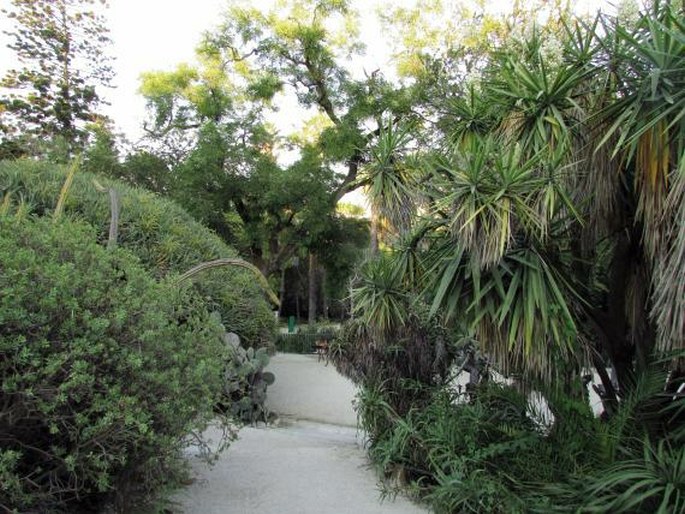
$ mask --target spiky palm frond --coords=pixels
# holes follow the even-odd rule
[[[565,365],[578,365],[586,361],[585,349],[582,345],[576,321],[574,303],[584,301],[580,294],[566,278],[566,273],[559,269],[560,264],[531,248],[521,248],[510,251],[496,265],[482,271],[479,263],[468,255],[464,248],[444,239],[425,256],[426,281],[425,293],[432,298],[432,312],[442,312],[447,319],[456,318],[468,324],[492,360],[503,373],[515,373],[549,383],[555,379]]]
[[[507,58],[501,69],[499,81],[491,86],[494,95],[500,98],[501,105],[508,107],[500,129],[508,140],[521,143],[530,156],[540,152],[562,148],[571,150],[574,138],[580,138],[581,121],[585,116],[584,110],[579,102],[586,93],[583,86],[592,69],[580,62],[554,67],[549,66],[542,58],[536,66],[531,66],[521,62],[515,55]]]
[[[583,360],[583,349],[579,347],[578,330],[572,310],[572,303],[578,295],[550,259],[533,249],[519,249],[507,255],[500,265],[483,274],[472,293],[469,309],[476,331],[477,337],[505,373],[512,372],[549,383],[559,378],[557,374],[568,366],[579,365]]]
[[[682,300],[685,291],[682,287],[684,249],[681,235],[683,224],[683,161],[685,145],[685,22],[678,7],[659,1],[652,11],[643,13],[633,30],[616,23],[606,37],[612,40],[605,48],[616,64],[616,79],[620,87],[612,102],[599,112],[596,118],[606,128],[597,152],[610,150],[619,168],[632,174],[632,184],[627,180],[627,189],[638,199],[635,214],[643,229],[642,242],[652,275],[652,318],[657,322],[658,346],[662,351],[685,347],[685,318],[682,314],[685,304]]]
[[[487,91],[477,90],[476,85],[471,84],[464,94],[448,100],[446,106],[448,111],[441,121],[441,126],[451,144],[458,147],[469,145],[474,137],[483,137],[494,131],[501,120],[498,111],[498,105],[487,95]]]
[[[583,512],[642,513],[668,514],[685,511],[685,447],[671,447],[665,440],[655,444],[645,441],[642,458],[619,461],[600,476],[595,477],[587,491],[588,502],[583,507]]]
[[[577,218],[578,214],[566,190],[566,168],[553,161],[545,162],[537,157],[525,158],[521,145],[508,146],[496,138],[473,138],[468,144],[434,163],[437,186],[433,208],[434,214],[445,216],[449,219],[447,226],[453,241],[474,256],[483,268],[496,264],[512,246],[520,231],[527,237],[545,239],[549,231],[549,225],[562,209],[571,212]]]
[[[425,246],[424,237],[430,232],[436,229],[441,223],[428,219],[419,221],[412,231],[401,235],[393,244],[391,257],[394,270],[394,274],[398,281],[404,285],[408,290],[419,290],[424,282],[426,275],[422,254],[421,247]]]
[[[370,150],[370,159],[362,174],[360,180],[366,184],[366,192],[374,212],[381,217],[387,219],[397,231],[402,232],[407,230],[411,223],[411,217],[414,213],[416,201],[413,185],[412,170],[403,158],[407,152],[407,147],[412,138],[410,127],[404,126],[397,127],[390,123],[381,131],[376,143]]]
[[[409,314],[408,296],[406,291],[402,288],[391,259],[387,255],[382,255],[377,258],[366,262],[361,269],[358,283],[351,289],[351,298],[353,307],[352,315],[370,328],[378,339],[382,340],[395,329],[403,325],[408,318]]]
[[[634,31],[617,24],[614,30],[620,44],[613,59],[622,61],[626,67],[621,78],[624,85],[615,102],[598,115],[601,119],[609,118],[613,120],[613,124],[600,144],[604,144],[611,134],[619,132],[620,136],[614,149],[615,154],[626,148],[632,157],[638,152],[640,145],[653,145],[654,152],[644,152],[642,167],[650,182],[655,183],[659,174],[668,169],[670,156],[661,154],[668,151],[670,144],[675,142],[677,150],[682,151],[684,135],[681,123],[685,114],[685,22],[675,6],[660,1],[656,17],[650,13],[644,14]]]
[[[613,28],[618,42],[613,59],[621,63],[620,90],[615,96],[615,101],[598,113],[597,118],[609,125],[598,146],[606,145],[613,137],[616,141],[612,149],[613,155],[635,171],[633,187],[639,202],[637,212],[644,225],[644,242],[648,255],[652,260],[661,258],[665,243],[663,219],[665,203],[669,188],[669,178],[685,148],[685,22],[677,7],[665,2],[659,2],[654,13],[645,13],[633,31],[619,25]]]
[[[435,209],[449,212],[449,230],[452,238],[468,251],[476,255],[482,266],[488,266],[497,262],[507,250],[513,239],[515,217],[513,212],[518,209],[530,223],[538,223],[537,218],[519,193],[522,188],[531,189],[530,181],[537,181],[532,166],[523,167],[518,165],[521,159],[520,149],[513,149],[505,159],[495,150],[496,144],[492,138],[475,140],[467,148],[452,155],[449,159],[438,162],[437,167],[449,177],[445,197],[437,199]]]
[[[423,257],[423,265],[426,270],[423,294],[432,301],[430,316],[434,315],[440,310],[448,320],[465,318],[464,291],[468,284],[471,277],[468,257],[463,246],[455,243],[448,237],[442,237],[438,235],[433,242],[428,252]],[[479,273],[479,267],[474,267],[475,271]]]

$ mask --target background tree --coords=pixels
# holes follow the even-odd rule
[[[320,248],[337,225],[335,207],[344,193],[359,186],[356,181],[360,163],[366,159],[369,143],[379,135],[380,125],[394,116],[380,116],[393,107],[393,89],[378,75],[355,81],[343,63],[360,46],[351,27],[355,16],[346,2],[290,2],[284,10],[267,12],[240,6],[229,9],[225,23],[207,35],[197,50],[198,67],[181,66],[172,72],[155,72],[144,75],[141,89],[150,106],[151,118],[146,127],[153,151],[160,151],[172,165],[175,185],[173,196],[227,239],[244,251],[259,268],[276,282],[283,277],[286,266],[304,249],[308,249],[310,303],[309,314],[313,320],[321,303],[315,296],[323,290],[317,282],[323,275],[315,249]],[[295,95],[302,109],[316,109],[318,113],[299,135],[285,143],[298,150],[299,157],[293,164],[283,167],[277,161],[273,150],[284,143],[265,120],[276,94],[284,91]]]
[[[14,30],[7,33],[14,39],[9,46],[15,53],[21,67],[10,70],[0,83],[7,93],[0,99],[0,130],[3,140],[19,140],[22,144],[32,147],[31,152],[38,153],[37,143],[44,139],[62,139],[68,155],[84,146],[87,132],[85,126],[99,117],[98,108],[102,100],[97,88],[109,85],[113,75],[105,49],[110,42],[104,19],[99,9],[106,4],[104,0],[12,0],[12,7],[1,12],[14,21]]]

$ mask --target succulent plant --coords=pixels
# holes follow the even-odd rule
[[[267,394],[267,387],[275,382],[275,377],[273,373],[264,371],[269,362],[269,356],[265,348],[255,349],[251,347],[246,349],[241,346],[239,337],[235,333],[225,332],[222,337],[228,349],[229,355],[224,374],[225,383],[224,388],[226,399],[226,403],[220,406],[224,409],[230,411],[232,415],[244,422],[255,423],[262,421],[267,422],[269,418],[269,413],[265,405]]]

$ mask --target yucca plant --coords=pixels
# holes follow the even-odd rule
[[[395,301],[418,297],[432,307],[429,312],[476,339],[497,370],[513,376],[520,386],[541,388],[556,419],[540,430],[535,448],[514,447],[509,456],[492,428],[493,440],[469,436],[480,429],[456,424],[449,408],[428,420],[420,415],[430,402],[415,396],[422,408],[395,409],[403,420],[378,448],[385,463],[392,459],[429,471],[422,481],[441,512],[514,512],[518,509],[540,512],[679,512],[683,510],[682,473],[682,398],[675,391],[682,383],[683,358],[668,358],[652,374],[651,353],[681,347],[684,340],[685,178],[684,36],[682,8],[658,2],[632,26],[603,15],[590,22],[568,23],[557,61],[537,52],[534,37],[521,56],[508,51],[493,57],[481,86],[454,93],[438,126],[444,139],[425,154],[423,180],[409,185],[427,203],[395,251],[397,267],[388,266],[386,285],[397,285],[396,294],[373,298],[386,300],[386,314],[363,321],[381,320],[386,328]],[[606,413],[600,420],[592,417],[580,377],[591,364],[601,376]],[[489,428],[487,416],[510,412],[504,403],[479,404],[485,415],[463,409],[461,419]],[[392,373],[391,361],[383,360],[379,374]],[[395,316],[397,326],[407,326],[413,318]],[[392,394],[412,395],[396,382]],[[493,472],[487,457],[495,455],[500,466]],[[606,368],[613,368],[617,380],[612,380]]]
[[[362,171],[358,182],[365,186],[371,205],[373,213],[381,219],[387,220],[394,231],[402,233],[408,229],[411,223],[411,217],[415,214],[416,202],[416,190],[412,170],[407,164],[408,145],[412,142],[411,126],[403,125],[396,125],[391,122],[380,133],[375,145],[370,149],[371,159]]]
[[[469,145],[474,137],[484,137],[493,132],[501,120],[501,113],[496,109],[500,106],[488,95],[489,90],[478,84],[471,83],[463,95],[448,99],[447,104],[447,112],[441,121],[441,125],[448,135],[448,143],[459,148],[465,145]]]
[[[383,255],[368,261],[361,267],[359,282],[352,288],[351,297],[353,308],[352,315],[357,317],[375,333],[378,339],[382,342],[394,330],[404,325],[408,318],[410,303],[407,291],[401,287],[392,262],[389,256]]]
[[[667,198],[672,185],[674,170],[678,168],[685,148],[685,25],[682,8],[667,2],[655,2],[653,12],[644,12],[634,29],[617,24],[614,29],[618,42],[616,59],[623,65],[619,77],[619,89],[612,102],[596,115],[599,119],[608,121],[610,125],[598,146],[612,144],[613,157],[621,162],[624,172],[632,172],[632,188],[638,201],[636,214],[644,228],[643,235],[646,255],[655,262],[662,260],[668,247],[666,228],[673,213],[667,210]]]
[[[542,58],[533,67],[521,61],[516,55],[507,56],[498,76],[499,82],[491,86],[495,97],[500,97],[501,105],[509,107],[502,121],[501,130],[510,141],[520,142],[530,153],[553,150],[560,148],[571,149],[576,139],[581,138],[582,121],[585,117],[584,110],[579,102],[581,97],[587,93],[582,86],[592,70],[578,60],[567,64],[549,66]]]
[[[581,361],[573,303],[583,299],[566,277],[568,257],[562,257],[566,229],[580,217],[564,188],[563,167],[550,164],[537,157],[526,159],[520,144],[507,147],[506,141],[491,136],[486,138],[474,138],[453,153],[435,161],[433,189],[433,223],[429,250],[423,254],[425,294],[432,298],[432,313],[446,312],[448,317],[458,317],[475,331],[476,335],[501,369],[550,379],[557,374],[556,364]]]

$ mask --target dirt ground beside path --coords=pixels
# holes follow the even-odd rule
[[[276,354],[267,368],[276,374],[276,382],[269,390],[268,409],[282,416],[281,423],[272,427],[244,427],[238,439],[213,467],[209,468],[195,457],[189,457],[196,478],[195,482],[175,496],[172,510],[177,513],[194,514],[416,514],[429,512],[401,496],[381,503],[376,477],[360,444],[352,402],[356,390],[353,384],[339,375],[331,365],[327,367],[314,356],[304,355]]]

